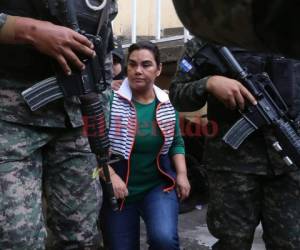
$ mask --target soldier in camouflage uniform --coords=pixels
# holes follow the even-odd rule
[[[178,16],[186,28],[194,35],[209,41],[230,46],[237,46],[250,49],[278,52],[292,57],[300,58],[300,49],[299,45],[300,39],[299,26],[299,5],[297,1],[275,0],[271,1],[249,0],[173,0]]]
[[[207,102],[208,106],[208,119],[217,122],[220,131],[215,137],[206,139],[203,159],[207,166],[210,189],[207,221],[209,230],[218,240],[213,247],[214,250],[250,250],[257,225],[261,222],[263,227],[263,239],[268,250],[300,250],[300,171],[286,166],[270,146],[272,138],[271,129],[258,130],[248,137],[238,150],[233,150],[222,142],[222,137],[240,116],[237,108],[243,109],[246,100],[255,103],[254,97],[237,81],[221,75],[215,65],[209,63],[206,57],[202,55],[200,49],[203,45],[199,39],[195,38],[187,43],[185,52],[179,62],[177,71],[170,88],[170,98],[174,106],[180,111],[191,111],[199,109]],[[268,69],[273,81],[288,103],[291,112],[300,122],[300,62],[266,54],[252,53],[239,49],[232,49],[233,53],[241,64],[247,68],[248,72],[259,73]],[[271,70],[274,65],[282,65],[281,69]],[[288,65],[292,65],[292,70],[288,70]],[[296,81],[292,81],[293,77],[296,77]]]
[[[89,41],[83,36],[65,27],[53,24],[56,20],[49,15],[45,1],[15,1],[10,0],[0,2],[0,52],[1,56],[0,69],[0,250],[36,250],[45,249],[46,230],[45,223],[51,240],[47,242],[47,249],[55,249],[59,250],[70,249],[98,249],[99,237],[97,226],[97,220],[101,204],[102,194],[99,181],[92,178],[92,172],[96,165],[95,157],[91,152],[87,139],[83,134],[80,107],[77,100],[58,100],[35,112],[31,112],[24,102],[20,93],[38,81],[53,75],[51,64],[52,58],[56,59],[66,73],[70,71],[70,65],[80,68],[84,65],[75,54],[79,52],[92,57],[94,52]],[[87,31],[93,33],[97,27],[100,12],[88,9],[84,1],[75,0],[80,25],[86,25]],[[111,55],[108,51],[105,64],[106,80],[109,86],[111,82]],[[117,10],[115,1],[110,1],[110,21],[115,15]],[[46,200],[46,223],[44,220],[42,209],[42,193]],[[103,1],[97,0],[91,3],[98,6]],[[106,96],[102,96],[104,106]]]

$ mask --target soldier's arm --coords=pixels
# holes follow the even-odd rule
[[[177,69],[175,76],[171,82],[170,92],[169,93],[170,99],[172,103],[176,110],[184,112],[197,110],[201,108],[205,105],[207,99],[207,95],[206,86],[208,77],[200,78],[201,79],[196,79],[189,75],[178,70]]]
[[[206,56],[201,54],[201,49],[202,43],[195,39],[190,40],[187,44],[185,53],[179,62],[177,71],[171,84],[170,93],[170,98],[175,108],[180,111],[194,111],[203,107],[206,102],[208,94],[215,96],[219,100],[227,107],[231,109],[239,108],[243,110],[245,103],[245,99],[246,99],[255,105],[256,101],[249,91],[240,83],[238,81],[220,75],[216,75],[216,71],[213,64],[207,60]]]
[[[207,90],[206,86],[208,77],[204,77],[199,75],[195,66],[192,61],[193,53],[199,49],[200,43],[195,41],[196,40],[192,40],[187,43],[184,54],[183,54],[178,63],[177,70],[174,77],[171,82],[170,91],[170,99],[174,107],[179,111],[193,111],[198,110],[204,106],[206,102],[207,98]]]
[[[83,54],[87,56],[93,56],[95,52],[94,52],[92,43],[84,36],[66,27],[56,25],[49,22],[25,17],[13,16],[1,14],[2,26],[0,32],[0,43],[17,44],[27,44],[31,45],[41,52],[57,60],[60,65],[66,74],[71,74],[71,69],[70,64],[80,69],[81,69],[85,66],[78,57],[77,54]]]
[[[186,75],[181,75],[180,71],[177,71],[171,83],[170,91],[169,93],[171,101],[176,110],[184,112],[198,110],[204,106],[206,102],[207,98],[207,93],[206,89],[207,79],[209,78],[205,77],[200,79],[192,79]]]

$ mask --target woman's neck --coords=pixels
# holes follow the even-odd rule
[[[138,102],[143,104],[147,104],[152,102],[154,100],[155,96],[154,90],[153,88],[148,90],[147,90],[143,92],[137,91],[132,90],[133,99]]]

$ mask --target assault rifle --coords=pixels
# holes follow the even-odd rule
[[[118,210],[118,205],[114,193],[110,177],[108,166],[113,161],[109,161],[109,142],[104,113],[97,91],[97,84],[103,92],[106,87],[104,69],[105,47],[104,41],[106,36],[87,34],[79,28],[78,22],[73,0],[57,0],[55,1],[49,1],[49,4],[54,3],[48,7],[60,20],[64,25],[86,36],[94,45],[96,56],[92,58],[81,58],[85,65],[85,69],[81,71],[73,69],[70,76],[65,75],[57,65],[56,70],[56,76],[49,78],[37,83],[31,87],[22,92],[22,96],[32,111],[34,111],[59,98],[70,98],[77,97],[80,101],[83,120],[91,149],[92,152],[96,155],[98,166],[102,167],[109,199],[113,210]],[[121,160],[118,156],[114,161]],[[105,12],[104,10],[101,14],[102,16]],[[101,80],[105,83],[101,85]]]
[[[233,76],[235,78],[245,86],[257,100],[257,105],[248,104],[245,111],[240,111],[242,116],[223,137],[223,141],[229,145],[234,149],[238,149],[244,140],[254,131],[262,127],[268,126],[275,131],[274,132],[275,139],[272,144],[273,148],[277,151],[288,166],[300,167],[300,137],[295,124],[296,124],[289,115],[287,106],[285,102],[267,74],[264,72],[260,74],[251,74],[245,71],[237,61],[228,48],[224,47],[214,46],[212,50],[208,51],[209,55],[208,58],[213,58],[217,64],[228,69]]]

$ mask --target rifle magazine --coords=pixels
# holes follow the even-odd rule
[[[25,90],[21,93],[25,101],[32,111],[34,111],[51,102],[55,100],[63,97],[63,93],[60,87],[57,83],[57,79],[55,77],[51,77],[46,79],[45,79],[35,84],[31,87]]]
[[[234,149],[238,149],[245,139],[257,129],[257,127],[244,116],[238,120],[229,130],[223,137],[222,139],[223,141]]]

